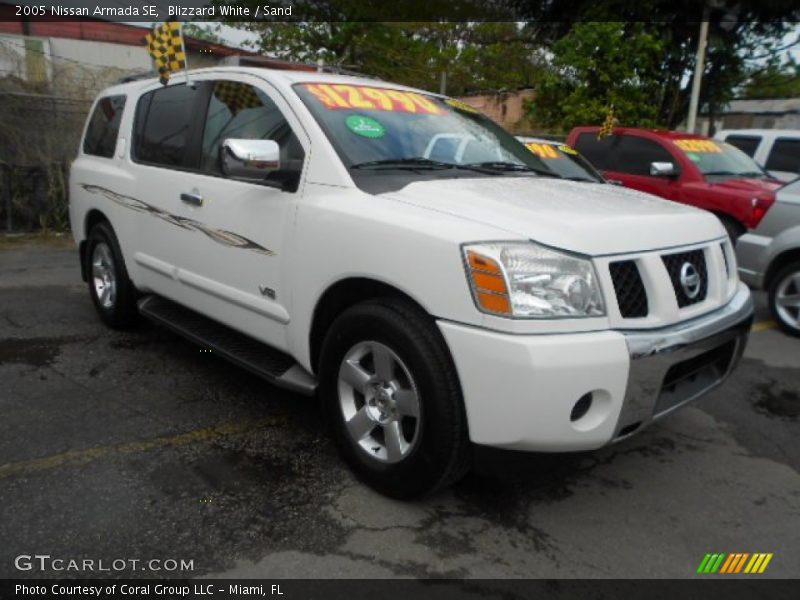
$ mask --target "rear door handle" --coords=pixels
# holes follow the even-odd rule
[[[202,206],[203,202],[203,197],[198,194],[190,193],[181,193],[180,197],[182,201],[188,204],[191,204],[195,206]]]

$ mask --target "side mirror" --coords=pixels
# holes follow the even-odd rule
[[[220,148],[220,161],[223,174],[232,178],[254,181],[263,181],[267,175],[280,169],[280,148],[277,142],[270,140],[246,139],[225,139]]]
[[[673,177],[677,176],[678,172],[675,166],[672,162],[652,162],[650,165],[650,175],[658,177]]]

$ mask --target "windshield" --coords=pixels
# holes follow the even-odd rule
[[[573,180],[599,182],[606,182],[603,178],[580,153],[569,145],[552,143],[544,141],[535,141],[530,138],[516,138],[525,144],[526,148],[537,156],[552,170],[557,173],[560,177]]]
[[[753,159],[737,148],[729,144],[708,140],[694,138],[674,139],[675,144],[697,167],[705,175],[709,176],[736,177],[770,177]]]
[[[528,151],[518,140],[473,108],[457,100],[440,98],[416,92],[360,85],[301,83],[293,87],[324,129],[343,161],[355,178],[377,171],[413,179],[426,178],[508,176],[559,176],[542,159]]]

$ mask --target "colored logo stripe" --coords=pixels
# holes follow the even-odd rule
[[[724,574],[736,574],[744,572],[746,574],[760,574],[764,572],[767,566],[773,557],[773,553],[732,553],[728,554],[724,553],[707,553],[704,557],[697,569],[696,573],[711,574],[717,573]]]
[[[697,570],[698,573],[716,573],[719,567],[726,555],[723,553],[715,553],[713,554],[706,554],[703,560]]]

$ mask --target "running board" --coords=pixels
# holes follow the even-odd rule
[[[148,295],[139,301],[138,305],[140,313],[151,321],[170,329],[204,348],[208,348],[218,355],[280,387],[309,396],[314,394],[317,384],[316,379],[304,369],[290,356],[187,308],[158,296]]]

